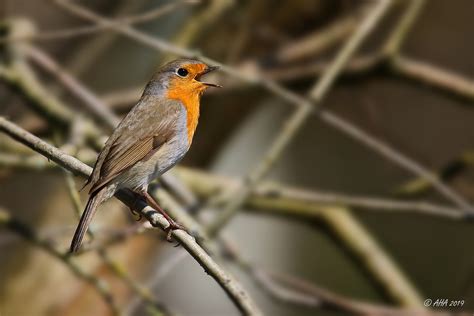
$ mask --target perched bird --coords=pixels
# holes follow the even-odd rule
[[[203,92],[209,87],[221,87],[218,85],[199,81],[203,75],[218,68],[209,66],[199,61],[190,59],[178,59],[167,64],[157,71],[146,86],[140,99],[115,129],[98,156],[93,171],[85,185],[91,184],[88,201],[75,232],[70,248],[71,252],[78,251],[85,233],[99,205],[111,197],[120,189],[127,189],[134,193],[137,199],[143,199],[152,207],[161,213],[169,222],[169,230],[184,228],[177,223],[164,211],[147,191],[150,182],[167,171],[180,161],[189,149],[197,126],[200,108],[200,98]]]

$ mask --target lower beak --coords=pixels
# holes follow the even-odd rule
[[[211,83],[202,82],[202,84],[204,84],[206,86],[220,88],[222,88],[222,86],[217,84]]]
[[[207,69],[202,72],[199,76],[200,77],[208,73],[216,70],[220,68],[217,66],[209,66]],[[204,85],[210,87],[222,88],[222,86],[217,84],[204,82],[200,82]]]

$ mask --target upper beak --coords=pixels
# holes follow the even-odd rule
[[[196,77],[196,80],[199,80],[204,75],[215,70],[219,69],[219,66],[210,66],[208,67]],[[206,86],[215,87],[221,88],[222,86],[217,84],[204,82],[200,82]]]

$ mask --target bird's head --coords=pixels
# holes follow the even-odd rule
[[[202,77],[206,74],[219,68],[217,67],[208,65],[200,61],[192,59],[178,59],[164,65],[153,77],[148,86],[149,94],[160,94],[164,93],[169,97],[175,99],[188,99],[198,97],[209,87],[222,87],[219,85],[201,81]]]

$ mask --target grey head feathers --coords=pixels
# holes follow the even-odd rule
[[[170,62],[162,66],[153,76],[149,82],[146,86],[144,90],[143,95],[163,95],[163,92],[167,90],[169,81],[170,78],[177,75],[177,70],[185,65],[194,64],[202,64],[203,62],[195,59],[181,58]]]

